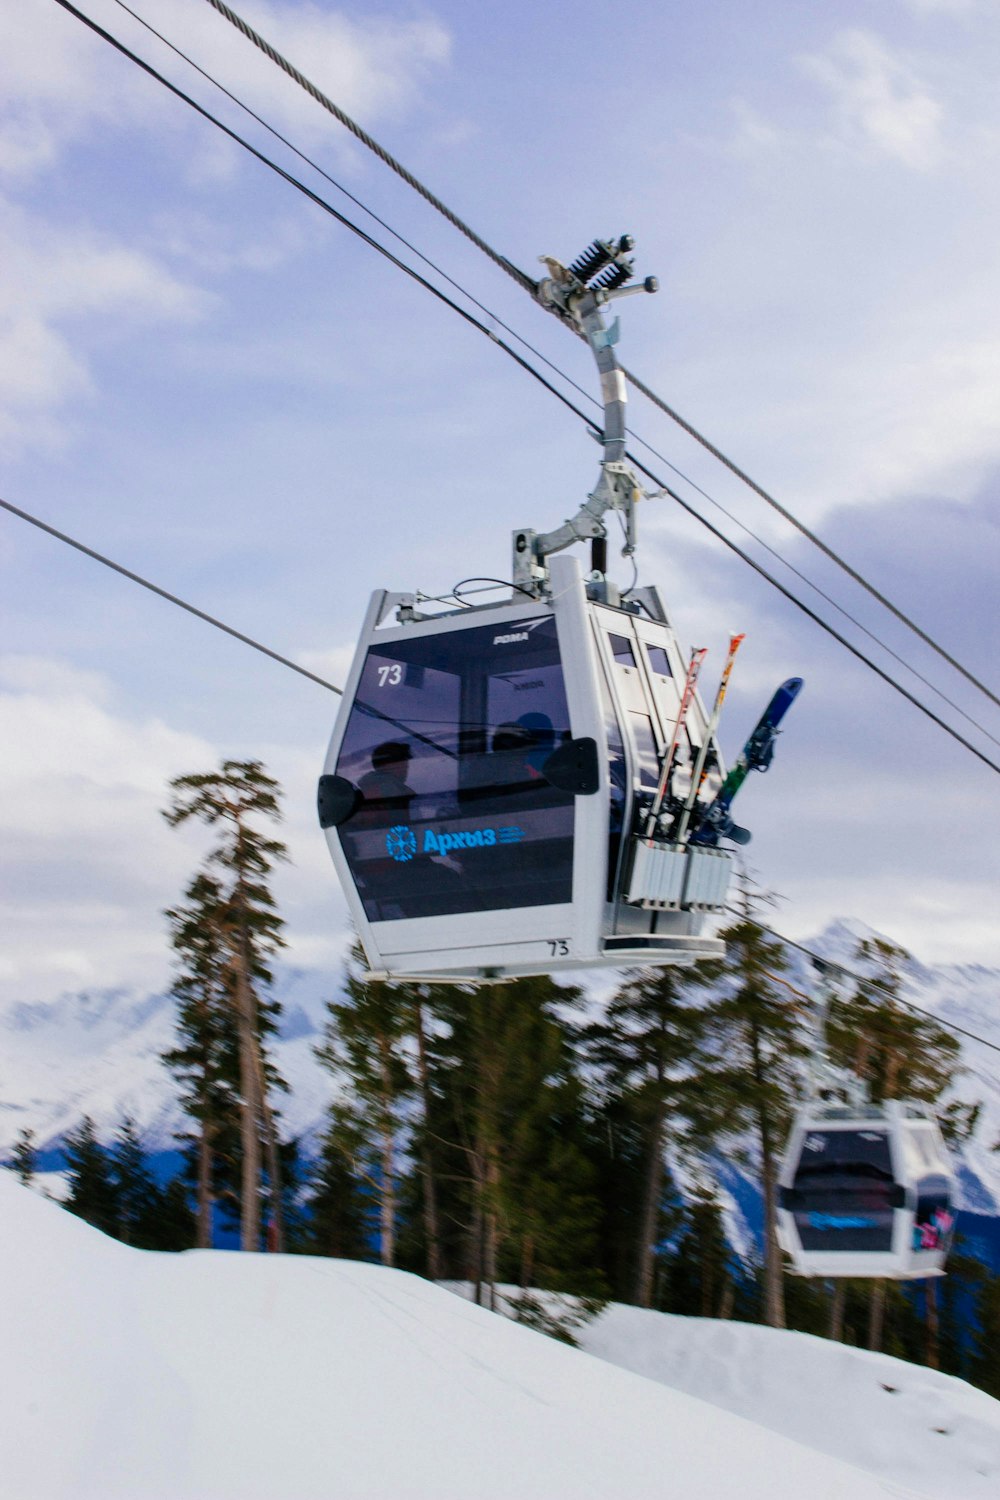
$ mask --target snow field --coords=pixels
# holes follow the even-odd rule
[[[876,1500],[916,1493],[733,1414],[499,1318],[411,1275],[350,1262],[203,1252],[164,1256],[120,1246],[0,1172],[0,1206],[5,1230],[0,1247],[0,1472],[5,1500],[413,1500],[632,1500],[681,1494],[685,1500]],[[938,1497],[965,1493],[935,1482]]]

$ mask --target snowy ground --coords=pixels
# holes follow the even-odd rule
[[[953,1500],[1000,1495],[1000,1403],[963,1381],[888,1356],[855,1349],[808,1335],[710,1319],[680,1318],[614,1304],[578,1335],[582,1348],[617,1365],[713,1403],[814,1448],[922,1492]]]
[[[171,1256],[134,1251],[116,1244],[0,1172],[0,1285],[0,1489],[9,1500],[453,1500],[587,1500],[682,1495],[688,1500],[872,1500],[876,1497],[996,1495],[1000,1472],[1000,1406],[956,1383],[914,1371],[901,1424],[892,1430],[882,1476],[863,1471],[871,1456],[864,1410],[871,1384],[854,1393],[865,1364],[844,1360],[834,1345],[799,1356],[799,1335],[747,1343],[732,1326],[733,1349],[708,1348],[696,1322],[685,1378],[712,1393],[712,1404],[648,1378],[546,1339],[408,1275],[346,1262],[205,1252]],[[836,1458],[720,1408],[751,1380],[743,1365],[749,1353],[761,1385],[784,1378],[785,1361],[796,1362],[787,1390],[841,1433]],[[933,1416],[953,1429],[913,1484],[913,1456],[929,1414],[919,1391],[933,1392]],[[620,1308],[605,1326],[609,1336],[652,1355],[656,1337],[619,1325]]]

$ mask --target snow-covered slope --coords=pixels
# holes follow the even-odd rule
[[[577,1334],[582,1348],[620,1366],[706,1400],[832,1456],[847,1457],[870,1472],[952,1500],[1000,1494],[1000,1403],[959,1379],[899,1360],[803,1334],[713,1319],[677,1317],[614,1303]]]
[[[919,1487],[865,1473],[855,1427],[843,1419],[840,1386],[853,1370],[815,1360],[809,1400],[841,1429],[840,1457],[831,1457],[708,1403],[500,1319],[410,1275],[354,1263],[204,1251],[172,1256],[135,1251],[111,1241],[0,1173],[0,1285],[0,1475],[10,1500],[356,1500],[611,1500],[682,1495],[688,1500],[802,1500],[885,1500],[914,1494],[959,1497],[996,1492],[997,1468],[980,1450],[991,1429],[988,1397],[946,1445]],[[760,1345],[752,1354],[764,1375],[787,1347]],[[906,1426],[898,1433],[900,1473],[912,1470]],[[969,1488],[978,1465],[988,1488]],[[728,1368],[738,1368],[744,1355],[736,1348]],[[945,1395],[935,1410],[952,1415]]]

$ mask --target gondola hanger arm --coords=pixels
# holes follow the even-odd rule
[[[633,274],[633,262],[627,252],[633,248],[632,236],[624,235],[616,242],[597,241],[568,268],[551,256],[540,257],[551,274],[537,283],[536,300],[584,336],[597,363],[604,411],[603,457],[597,485],[575,515],[547,534],[525,529],[514,532],[513,581],[517,587],[542,595],[547,581],[546,557],[579,541],[602,541],[606,534],[603,517],[613,509],[625,517],[625,556],[635,551],[635,505],[642,493],[637,477],[626,461],[626,382],[615,353],[620,331],[619,319],[607,326],[603,311],[612,300],[639,292],[654,293],[658,288],[657,278],[649,277],[640,284],[626,285]],[[595,556],[595,572],[603,575],[604,570]],[[606,593],[611,587],[603,580],[600,586]]]

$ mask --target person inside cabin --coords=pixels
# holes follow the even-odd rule
[[[358,785],[364,799],[362,810],[369,809],[394,818],[407,816],[416,791],[407,783],[411,754],[410,746],[404,741],[385,741],[372,750],[372,770],[361,777]]]
[[[524,759],[529,772],[533,772],[535,777],[542,778],[544,764],[555,748],[556,736],[551,719],[544,713],[534,711],[522,714],[516,722],[530,737]]]

